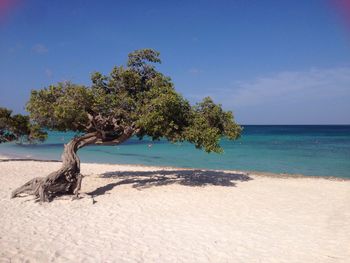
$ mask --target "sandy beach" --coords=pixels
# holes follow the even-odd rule
[[[10,199],[11,191],[33,177],[43,176],[56,169],[61,165],[57,162],[15,161],[0,161],[0,262],[349,262],[350,254],[350,181],[306,177],[300,178],[255,175],[237,172],[209,171],[126,165],[88,164],[82,163],[82,172],[85,176],[82,184],[81,199],[72,201],[70,197],[61,197],[50,203],[41,204],[34,201],[32,196]]]

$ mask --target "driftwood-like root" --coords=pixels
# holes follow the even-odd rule
[[[75,188],[73,192],[76,198],[78,198],[79,192],[81,188],[82,178],[83,180],[83,175],[79,173],[77,177],[76,187]]]
[[[87,145],[95,144],[104,145],[114,145],[119,144],[131,137],[134,131],[134,130],[130,128],[125,130],[123,134],[115,137],[107,138],[102,137],[96,132],[89,133],[73,139],[64,147],[64,151],[62,155],[62,166],[59,170],[52,173],[45,177],[41,177],[35,178],[29,181],[22,186],[14,190],[11,195],[12,198],[16,197],[24,193],[34,195],[41,200],[39,202],[48,202],[57,195],[70,194],[74,194],[76,199],[78,197],[82,182],[83,176],[80,172],[80,160],[77,154],[77,150]]]
[[[28,194],[36,195],[35,194],[36,190],[40,183],[41,182],[43,181],[44,177],[38,177],[29,181],[22,186],[14,190],[11,195],[11,198],[14,198],[23,193]]]
[[[85,136],[75,138],[65,146],[64,152],[62,156],[62,166],[59,170],[52,173],[45,177],[41,178],[36,178],[31,180],[13,191],[11,197],[13,198],[23,193],[34,195],[39,198],[41,202],[46,202],[50,201],[54,197],[58,195],[67,194],[72,194],[74,193],[77,197],[81,186],[82,176],[80,173],[80,161],[76,153],[78,149],[90,141],[84,141],[91,137]]]
[[[28,194],[33,195],[39,198],[41,202],[47,202],[51,200],[55,196],[62,194],[73,194],[73,193],[77,196],[80,189],[78,186],[78,180],[80,180],[79,184],[81,184],[81,180],[82,176],[71,174],[69,182],[66,178],[68,176],[62,171],[60,170],[51,174],[46,177],[41,177],[35,178],[29,181],[22,186],[14,190],[11,195],[11,198],[17,197],[21,194]]]

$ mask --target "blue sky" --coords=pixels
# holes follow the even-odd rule
[[[129,52],[141,48],[154,48],[161,52],[162,63],[158,68],[172,78],[178,90],[193,103],[208,95],[226,109],[233,110],[237,121],[242,124],[350,124],[350,26],[343,10],[334,3],[348,0],[318,0],[298,1],[262,0],[160,1],[106,1],[78,0],[74,1],[42,0],[0,0],[0,105],[11,108],[16,112],[24,112],[24,106],[32,89],[38,89],[59,81],[70,80],[77,83],[90,84],[90,74],[94,71],[109,72],[113,66],[125,63]]]

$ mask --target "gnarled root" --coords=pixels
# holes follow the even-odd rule
[[[13,198],[23,193],[35,195],[37,197],[39,197],[41,202],[45,202],[50,201],[54,196],[65,194],[72,194],[74,193],[77,198],[81,186],[82,176],[80,173],[80,161],[76,153],[79,148],[92,143],[96,141],[96,133],[91,133],[72,139],[69,143],[65,145],[64,151],[62,157],[62,167],[56,171],[43,178],[36,178],[31,180],[22,186],[13,191],[11,197]]]
[[[44,177],[37,177],[29,181],[22,186],[14,190],[11,194],[11,198],[14,198],[23,193],[27,194],[31,194],[34,195],[39,184],[43,181]]]
[[[76,187],[75,188],[73,192],[75,196],[75,198],[78,198],[79,192],[81,188],[82,178],[83,180],[83,175],[79,173],[77,177]]]
[[[62,155],[62,167],[57,171],[52,173],[45,177],[40,177],[32,179],[22,186],[13,191],[11,197],[13,198],[23,193],[35,195],[42,202],[50,201],[54,196],[65,194],[74,194],[77,199],[80,189],[83,176],[80,173],[80,161],[77,155],[77,150],[87,145],[95,144],[108,145],[115,145],[123,142],[132,136],[134,131],[132,128],[127,128],[122,135],[110,138],[106,138],[98,132],[92,132],[72,139],[69,143],[65,145],[63,154]]]
[[[53,173],[52,173],[46,177],[41,177],[35,178],[29,181],[22,186],[16,189],[12,193],[11,198],[17,197],[19,195],[24,193],[34,195],[40,199],[40,202],[47,202],[51,200],[55,196],[63,194],[72,194],[74,193],[77,198],[81,186],[82,176],[80,173],[65,169],[61,169]]]

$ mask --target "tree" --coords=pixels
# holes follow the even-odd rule
[[[129,53],[127,66],[115,66],[109,75],[104,75],[98,72],[93,73],[91,78],[92,82],[91,86],[77,85],[69,82],[59,83],[40,90],[33,90],[26,108],[35,124],[47,129],[61,131],[75,131],[78,135],[65,145],[62,157],[62,167],[58,170],[43,178],[35,178],[13,192],[12,197],[25,193],[36,195],[42,201],[48,201],[58,194],[73,194],[77,196],[81,186],[80,161],[77,155],[78,149],[90,145],[117,145],[136,135],[140,140],[145,136],[150,136],[154,141],[164,137],[171,142],[178,142],[187,141],[194,144],[196,148],[203,149],[208,152],[223,152],[219,144],[220,138],[224,136],[231,140],[238,138],[242,128],[235,123],[232,112],[223,110],[221,105],[216,104],[208,97],[201,102],[193,106],[179,94],[175,90],[170,78],[165,76],[155,68],[154,63],[160,63],[159,52],[151,49],[142,49]]]
[[[0,143],[15,141],[22,143],[26,142],[30,143],[34,143],[38,141],[43,141],[47,138],[47,133],[42,130],[39,125],[31,123],[29,117],[19,114],[13,115],[11,110],[1,107],[0,108]]]

